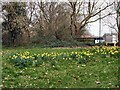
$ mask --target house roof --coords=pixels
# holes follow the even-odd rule
[[[117,33],[106,33],[102,36],[114,35],[117,35]]]
[[[86,38],[93,37],[93,35],[89,34],[84,34],[80,36],[82,37],[80,38]]]

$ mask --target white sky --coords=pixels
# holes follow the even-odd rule
[[[116,31],[115,30],[110,28],[109,26],[105,25],[105,20],[107,25],[107,22],[109,22],[113,24],[115,24],[116,23],[115,18],[109,18],[114,16],[109,16],[105,18],[103,22],[103,20],[101,20],[101,36],[102,36],[106,33],[116,33]],[[89,29],[91,30],[89,30],[91,34],[95,36],[99,36],[99,26],[100,28],[99,20],[93,23],[90,23],[89,25]],[[102,14],[107,14],[107,12],[108,12],[112,9],[109,9],[106,11],[101,13]],[[105,0],[103,1],[112,2],[113,0],[108,1],[110,0]],[[114,10],[113,6],[112,8]],[[102,1],[104,0],[100,0]],[[117,1],[118,0],[116,0],[116,1]],[[101,8],[102,8],[102,7],[101,6]]]
[[[91,34],[95,36],[99,36],[99,21],[96,21],[96,22],[89,24],[89,28],[88,28]],[[111,33],[111,29],[107,26],[104,25],[102,19],[101,22],[101,35],[103,36],[104,33]],[[39,0],[3,0],[5,1],[0,0],[0,1],[4,2],[9,1],[7,2],[12,1],[41,1]],[[109,0],[98,0],[101,2],[105,1],[103,2],[109,2]],[[64,2],[68,0],[58,0]],[[0,22],[2,20],[0,17]],[[57,0],[52,0],[55,1],[59,1]],[[88,1],[90,0],[86,0],[84,1]],[[115,22],[114,19],[113,22]],[[73,1],[75,0],[70,0]],[[44,0],[42,0],[44,1],[46,0]],[[48,1],[50,0],[47,0]],[[110,0],[111,1],[113,0]]]
[[[30,1],[28,2],[37,1],[41,1],[45,2],[45,1],[49,2],[53,1],[52,2],[60,1],[61,2],[67,2],[68,0],[0,0],[2,2],[23,2]],[[108,2],[113,0],[100,0],[98,1],[101,2]],[[77,0],[69,0],[69,1],[73,2]],[[90,0],[92,2],[93,1],[97,1],[99,0]],[[85,0],[84,1],[88,2],[89,0]],[[83,1],[83,0],[79,0],[79,1]]]
[[[96,22],[89,24],[90,33],[95,36],[99,36],[99,21],[96,21]],[[106,25],[105,26],[102,20],[101,21],[101,35],[102,37],[105,33],[109,33],[113,32],[114,34],[115,30],[110,28]],[[114,20],[113,22],[115,22]]]

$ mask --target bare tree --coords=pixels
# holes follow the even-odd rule
[[[85,26],[89,23],[95,22],[100,19],[102,19],[112,14],[110,13],[106,13],[108,14],[103,15],[100,17],[98,17],[99,13],[104,12],[108,8],[113,5],[113,2],[109,3],[102,2],[98,2],[98,0],[91,0],[87,1],[83,0],[85,1],[81,0],[82,1],[78,0],[76,0],[73,2],[69,1],[69,2],[71,9],[72,12],[70,16],[71,18],[71,23],[70,27],[71,31],[71,35],[75,34],[76,36],[77,34],[80,35],[80,33]],[[93,18],[95,17],[97,18],[93,20],[92,18]]]
[[[105,11],[112,5],[113,5],[113,2],[109,3],[101,2],[98,3],[98,0],[87,0],[87,3],[86,0],[74,0],[74,2],[72,2],[69,0],[67,1],[69,2],[31,2],[27,4],[26,8],[23,9],[26,10],[28,15],[23,15],[23,16],[17,15],[11,19],[12,23],[10,25],[6,26],[7,28],[11,26],[11,25],[15,26],[17,26],[13,24],[18,24],[17,27],[24,28],[27,33],[27,35],[29,38],[30,40],[30,34],[31,28],[29,27],[27,27],[31,24],[33,25],[32,29],[33,28],[37,28],[37,30],[43,33],[42,35],[48,38],[54,37],[55,38],[59,40],[61,40],[67,36],[67,34],[70,38],[72,36],[73,38],[77,36],[81,36],[83,34],[88,23],[91,23],[103,18],[107,17],[107,16],[111,15],[111,13],[107,13],[103,15],[100,17],[98,17],[99,13],[101,13]],[[12,10],[12,9],[9,8],[8,10]],[[15,7],[13,10],[13,11],[15,11]],[[14,12],[11,15],[15,14]],[[13,23],[13,21],[15,22],[17,23]],[[20,7],[23,8],[24,6]],[[10,14],[10,11],[6,11],[9,12]],[[94,19],[92,18],[97,17]],[[102,6],[101,7],[101,8],[98,7]],[[6,17],[5,14],[4,16]],[[20,23],[23,22],[25,23]],[[24,18],[22,17],[24,16]]]
[[[41,28],[44,32],[46,36],[54,36],[58,39],[61,40],[61,39],[63,35],[60,35],[60,33],[65,34],[62,32],[64,32],[68,29],[69,25],[69,10],[66,9],[68,8],[66,8],[64,3],[52,2],[36,2],[36,4],[38,8],[38,9],[35,14],[35,16],[38,22],[41,27]],[[68,30],[67,32],[69,32]]]
[[[100,15],[98,14],[107,10],[107,8],[108,8],[113,5],[113,2],[109,3],[105,2],[98,2],[98,0],[90,0],[86,2],[86,0],[74,0],[74,2],[71,2],[71,0],[67,0],[69,1],[65,3],[64,4],[60,2],[34,2],[34,4],[37,9],[32,9],[35,10],[34,16],[36,17],[35,22],[39,23],[40,29],[44,31],[44,35],[45,34],[49,36],[54,35],[59,40],[57,32],[60,31],[60,29],[64,27],[68,29],[67,32],[70,32],[70,34],[72,37],[77,36],[81,36],[83,34],[88,23],[91,23],[96,21],[100,19],[102,19],[110,15],[111,15],[111,13],[107,13],[101,16],[102,17],[97,17]],[[95,17],[97,18],[93,19],[91,19]],[[64,31],[64,29],[61,30],[62,31]],[[69,25],[69,30],[68,28]],[[101,9],[100,7],[101,5]]]
[[[120,47],[120,1],[117,1],[116,7],[117,6],[116,8],[117,18],[116,17],[117,21],[118,33],[118,44]]]
[[[113,30],[118,34],[118,45],[120,45],[119,41],[120,43],[120,1],[118,0],[117,2],[116,0],[112,2],[114,2],[114,5],[108,10],[111,11],[111,14],[108,18],[104,19],[104,21],[105,25],[112,29]],[[113,23],[113,21],[114,21],[114,22]]]

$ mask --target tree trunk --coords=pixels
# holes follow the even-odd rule
[[[11,43],[10,41],[11,44],[9,45],[14,47],[15,45],[15,34],[16,36],[15,31],[10,31],[11,39]]]
[[[117,11],[117,15],[116,19],[118,32],[117,31],[118,41],[118,46],[120,46],[120,17],[119,19],[120,16],[118,12]]]
[[[118,46],[120,46],[120,24],[119,22],[118,31]],[[120,23],[120,20],[119,21]]]
[[[71,24],[70,24],[71,36],[73,36],[73,16],[71,14],[70,18],[71,16]]]

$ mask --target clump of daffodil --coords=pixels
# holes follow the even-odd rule
[[[22,62],[23,63],[26,65],[28,62],[31,65],[37,65],[35,64],[39,65],[40,62],[43,62],[41,61],[42,59],[44,63],[44,60],[64,60],[62,61],[71,60],[75,60],[81,62],[92,61],[92,59],[93,59],[95,55],[102,55],[106,57],[107,55],[113,57],[119,56],[118,48],[116,47],[101,47],[103,48],[96,47],[92,47],[94,48],[85,49],[81,51],[77,51],[65,52],[53,52],[49,53],[45,52],[40,54],[38,53],[39,54],[33,53],[31,53],[28,51],[23,52],[14,54],[14,55],[9,56],[9,60],[10,60],[15,63],[17,63],[17,64]]]

